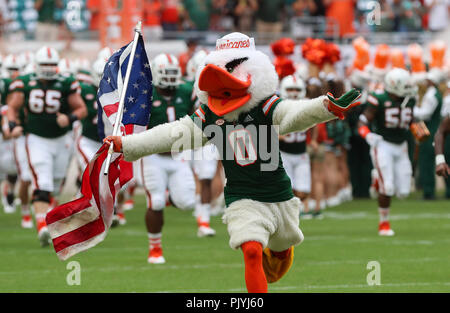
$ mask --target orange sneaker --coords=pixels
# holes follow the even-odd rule
[[[162,254],[162,248],[159,246],[158,246],[150,249],[148,259],[148,263],[153,264],[164,264],[165,262],[165,260]]]
[[[293,262],[294,256],[294,250],[292,246],[289,249],[289,255],[285,258],[281,259],[274,255],[268,247],[263,250],[263,267],[266,277],[268,283],[272,283],[277,281],[283,277],[287,273],[291,266]]]
[[[391,229],[389,221],[384,221],[386,222],[380,222],[379,225],[379,230],[378,232],[380,236],[392,236],[395,234],[393,230]]]

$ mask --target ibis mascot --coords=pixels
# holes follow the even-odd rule
[[[242,250],[245,264],[245,281],[248,292],[267,292],[268,284],[278,281],[291,267],[294,255],[294,246],[299,245],[304,238],[298,222],[302,203],[293,193],[290,180],[286,173],[278,149],[278,135],[307,130],[317,124],[338,118],[344,119],[346,111],[358,104],[359,91],[351,90],[339,98],[334,98],[331,93],[314,99],[300,100],[283,100],[276,95],[279,79],[275,69],[268,56],[256,50],[254,40],[243,34],[234,32],[218,39],[216,43],[216,50],[208,54],[197,70],[194,88],[201,104],[193,114],[170,123],[162,124],[141,133],[127,136],[109,136],[104,141],[114,146],[114,151],[123,153],[125,160],[134,161],[147,155],[195,148],[208,144],[215,144],[220,152],[226,178],[225,194],[226,208],[222,219],[228,228],[230,248]]]

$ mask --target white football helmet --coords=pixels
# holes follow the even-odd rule
[[[94,85],[99,86],[101,78],[102,78],[105,65],[106,65],[107,60],[103,59],[104,58],[99,58],[93,63],[92,68],[92,77]]]
[[[305,98],[306,94],[306,85],[304,81],[299,77],[295,75],[288,75],[281,80],[280,87],[280,94],[283,99],[297,100]]]
[[[106,62],[111,57],[114,52],[110,47],[105,47],[99,51],[97,57],[97,59],[104,59]]]
[[[153,82],[155,86],[163,89],[176,87],[181,84],[181,70],[178,59],[174,55],[162,53],[158,55],[153,59],[151,63],[151,67],[153,78]]]
[[[75,59],[74,64],[74,65],[76,72],[84,71],[85,72],[89,72],[91,69],[91,65],[88,59],[82,57],[80,58]]]
[[[56,78],[58,74],[58,64],[60,60],[59,55],[56,49],[46,46],[44,46],[37,51],[35,56],[36,70],[37,77],[40,79],[51,80]]]
[[[400,97],[413,96],[416,94],[417,89],[413,83],[412,77],[408,71],[400,68],[394,68],[387,73],[384,80],[384,88],[387,92],[391,93]]]
[[[194,81],[196,76],[196,73],[198,68],[203,62],[207,55],[207,52],[204,50],[198,50],[200,51],[196,52],[188,62],[186,66],[186,79],[190,81]]]
[[[20,70],[21,70],[21,66],[20,62],[19,57],[13,54],[9,54],[4,58],[2,68],[6,71],[9,76],[9,77],[13,78],[18,75]]]
[[[426,75],[426,78],[432,82],[433,84],[438,85],[446,80],[446,76],[447,76],[444,70],[443,69],[435,68],[431,68]]]
[[[58,64],[59,73],[60,73],[63,75],[73,75],[77,72],[76,71],[74,64],[69,59],[65,58],[64,58],[60,60]]]

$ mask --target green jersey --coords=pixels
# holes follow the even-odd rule
[[[98,130],[97,121],[98,117],[96,96],[97,92],[97,87],[84,81],[80,81],[81,92],[81,96],[85,102],[88,113],[86,117],[81,121],[82,125],[82,136],[86,137],[95,141],[101,142],[101,141],[98,135]]]
[[[430,132],[431,136],[431,140],[434,140],[434,136],[438,129],[441,121],[441,112],[443,101],[442,95],[438,88],[434,88],[434,97],[435,97],[438,104],[429,120],[425,121],[425,123]]]
[[[7,97],[9,93],[9,87],[12,81],[10,78],[4,78],[0,79],[0,101],[1,105],[7,105]]]
[[[229,206],[232,202],[243,199],[251,199],[256,201],[272,203],[286,201],[293,197],[291,182],[283,167],[281,156],[278,150],[278,134],[272,126],[272,119],[273,111],[281,100],[277,97],[273,96],[247,112],[242,113],[236,122],[229,122],[213,113],[206,104],[202,104],[191,117],[197,125],[201,127],[204,133],[217,147],[221,158],[227,180],[224,192],[226,205]]]
[[[296,133],[291,133],[286,135],[280,140],[279,145],[280,150],[287,153],[294,154],[300,154],[306,152],[306,132],[294,132]]]
[[[408,139],[410,126],[413,118],[413,108],[417,99],[412,97],[408,99],[397,101],[393,100],[385,90],[369,94],[367,101],[368,107],[372,107],[376,108],[375,118],[372,123],[372,130],[376,133],[382,136],[385,141],[400,144]]]
[[[70,130],[70,126],[62,128],[56,123],[57,113],[70,114],[70,110],[68,101],[68,97],[72,94],[80,90],[78,81],[71,77],[66,77],[59,75],[55,80],[43,81],[38,79],[35,73],[19,77],[15,81],[11,83],[10,90],[12,92],[18,91],[24,94],[25,117],[24,122],[27,132],[46,138],[56,138],[65,134]]]
[[[175,94],[169,98],[161,95],[155,87],[153,90],[153,96],[152,109],[148,126],[151,128],[160,124],[174,121],[192,113],[196,99],[192,99],[192,88],[189,84],[184,84],[177,87]]]

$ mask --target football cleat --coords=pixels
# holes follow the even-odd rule
[[[379,225],[379,232],[378,232],[380,236],[394,236],[395,232],[391,229],[389,221],[384,221],[386,222],[380,222]]]
[[[129,211],[127,210],[132,210],[134,207],[134,200],[132,199],[128,199],[130,200],[126,200],[123,205],[124,210]]]
[[[112,218],[112,222],[110,227],[113,228],[119,226],[120,222],[119,223],[119,218],[115,213]]]
[[[44,247],[50,245],[51,241],[51,237],[47,227],[45,226],[41,228],[38,233],[38,238],[40,242],[42,247]]]
[[[23,216],[21,222],[21,227],[27,229],[31,228],[33,227],[33,223],[30,215],[25,215],[27,216]]]
[[[160,247],[155,247],[149,250],[148,263],[153,264],[164,264],[165,262],[165,260],[162,254],[162,248]]]
[[[16,209],[14,205],[6,204],[4,202],[3,206],[4,208],[4,212],[7,214],[11,214],[16,212]]]
[[[119,225],[125,225],[126,223],[125,215],[122,213],[117,213],[117,214]]]
[[[216,231],[210,227],[208,226],[200,226],[198,229],[197,236],[201,238],[201,237],[214,236],[216,233]]]

